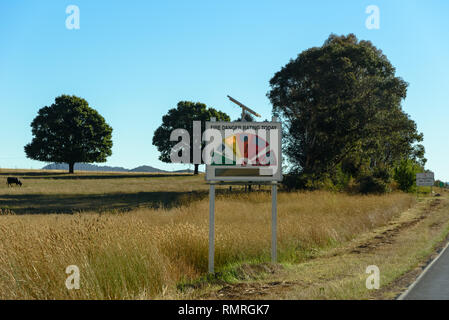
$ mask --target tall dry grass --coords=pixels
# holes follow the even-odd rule
[[[180,207],[164,210],[139,209],[128,213],[86,213],[71,215],[28,215],[22,216],[6,215],[0,216],[0,298],[5,299],[142,299],[176,295],[176,284],[184,280],[195,279],[207,272],[208,229],[208,200],[203,200]],[[414,204],[414,198],[405,194],[391,194],[383,196],[355,196],[322,192],[278,194],[279,230],[279,261],[290,262],[306,260],[315,250],[349,240],[360,233],[385,224],[393,217]],[[248,194],[220,196],[216,202],[216,266],[218,270],[230,265],[246,261],[269,261],[270,247],[271,202],[269,192]],[[78,265],[81,273],[81,288],[77,290],[67,290],[65,269],[69,265]]]

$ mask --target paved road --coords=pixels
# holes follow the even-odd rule
[[[442,254],[439,257],[422,276],[415,285],[407,294],[403,299],[406,300],[449,300],[449,248],[446,248]]]

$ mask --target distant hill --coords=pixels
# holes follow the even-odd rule
[[[145,165],[142,166],[140,166],[133,169],[129,170],[129,172],[168,172],[160,169]]]
[[[76,163],[74,167],[75,170],[86,171],[103,171],[124,172],[128,172],[128,170],[122,167],[121,167],[100,166],[87,163]],[[68,164],[62,163],[54,163],[47,165],[41,169],[48,170],[67,170],[69,169]]]
[[[127,169],[122,167],[118,167],[102,166],[86,163],[76,163],[74,169],[74,170],[85,171],[94,171],[117,172],[152,173],[189,173],[193,175],[194,171],[190,169],[186,169],[173,171],[167,171],[156,168],[151,166],[145,165],[137,167],[133,169]],[[62,163],[53,163],[48,165],[47,165],[42,168],[44,170],[69,170],[68,164]]]
[[[86,163],[76,163],[74,169],[74,170],[85,171],[97,171],[120,172],[151,172],[155,173],[162,172],[160,173],[169,172],[160,169],[145,165],[130,170],[122,167],[118,167],[102,166]],[[42,169],[47,170],[69,170],[68,164],[60,163],[53,163],[43,167]]]

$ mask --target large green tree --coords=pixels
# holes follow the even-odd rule
[[[306,50],[276,73],[270,81],[271,90],[267,94],[273,105],[273,112],[284,120],[286,131],[284,138],[284,149],[293,170],[317,179],[327,174],[331,174],[346,158],[356,158],[369,167],[374,168],[392,165],[402,158],[412,158],[425,163],[423,146],[416,143],[423,140],[423,135],[417,132],[416,125],[402,109],[401,102],[406,97],[407,83],[395,75],[395,69],[384,54],[369,41],[359,41],[353,33],[346,36],[331,35],[321,47],[316,47]]]
[[[226,114],[213,108],[207,108],[206,104],[186,101],[180,101],[175,108],[170,109],[167,114],[163,116],[161,125],[155,130],[153,138],[153,145],[155,145],[160,153],[159,159],[164,162],[169,163],[171,162],[170,155],[173,147],[177,142],[170,142],[170,136],[173,130],[178,129],[184,129],[188,131],[190,135],[190,159],[193,163],[193,121],[201,121],[201,135],[205,129],[205,122],[210,120],[213,116],[218,121],[230,121],[230,117]],[[199,164],[195,164],[194,174],[198,174],[198,170]]]
[[[67,163],[69,166],[69,172],[74,173],[74,163],[105,162],[107,157],[112,154],[112,129],[98,112],[89,106],[86,100],[75,96],[61,95],[55,99],[55,103],[50,106],[46,106],[40,109],[37,116],[31,124],[33,137],[32,142],[25,146],[25,152],[28,158],[36,160],[48,162]]]

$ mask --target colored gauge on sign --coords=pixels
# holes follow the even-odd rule
[[[253,133],[248,133],[242,132],[230,135],[224,138],[222,144],[214,150],[213,156],[212,165],[236,165],[237,163],[244,166],[270,166],[277,164],[275,153],[270,150],[270,145],[265,138]]]

